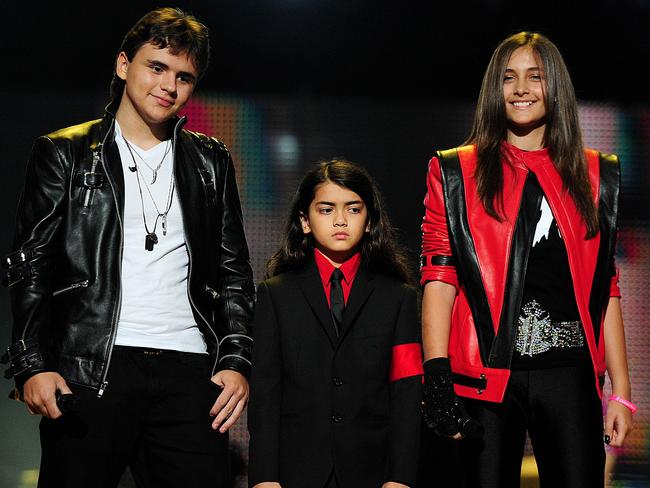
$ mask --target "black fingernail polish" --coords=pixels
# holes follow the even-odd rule
[[[609,435],[605,434],[603,438],[605,444],[610,444],[611,439]]]

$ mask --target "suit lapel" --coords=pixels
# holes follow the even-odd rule
[[[363,307],[373,291],[375,286],[372,274],[366,271],[363,267],[359,267],[353,282],[343,318],[343,323],[341,328],[340,339],[342,340],[349,331]]]
[[[317,318],[320,326],[323,330],[333,349],[338,340],[335,334],[334,327],[330,310],[326,300],[324,289],[315,263],[313,260],[302,273],[300,290]]]

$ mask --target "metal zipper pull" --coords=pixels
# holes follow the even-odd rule
[[[90,173],[94,174],[97,166],[100,160],[100,156],[101,144],[93,151],[93,160],[91,165],[91,169]],[[95,188],[90,188],[86,187],[84,194],[83,207],[87,208],[91,205],[94,189]]]
[[[105,382],[101,383],[100,388],[97,395],[99,399],[100,398],[103,396],[105,390],[106,390],[108,383],[108,381],[103,381]]]
[[[218,292],[208,285],[205,285],[205,289],[212,297],[212,298],[216,300],[217,299],[221,296],[220,295]]]
[[[89,280],[84,280],[79,282],[73,283],[63,288],[56,290],[52,293],[52,296],[56,296],[66,292],[72,290],[79,288],[84,288],[88,286],[89,284]]]

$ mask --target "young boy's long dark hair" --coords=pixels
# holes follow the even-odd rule
[[[588,239],[598,233],[598,216],[588,175],[588,170],[579,123],[576,97],[569,73],[558,49],[549,39],[537,33],[521,32],[502,41],[493,53],[483,79],[472,129],[466,144],[476,144],[478,156],[478,164],[475,176],[477,181],[479,197],[488,214],[501,221],[501,216],[498,207],[503,190],[503,172],[499,143],[506,138],[507,123],[503,90],[503,79],[508,62],[513,52],[520,47],[529,46],[543,65],[543,75],[546,81],[545,104],[547,113],[544,137],[544,142],[561,177],[564,187],[573,199],[586,224]]]
[[[282,245],[268,262],[266,276],[271,277],[292,270],[302,268],[313,258],[314,244],[312,234],[303,234],[300,216],[307,215],[318,185],[328,181],[359,194],[367,209],[369,221],[369,232],[365,232],[359,247],[363,264],[366,268],[390,275],[406,283],[413,283],[406,256],[398,249],[394,230],[384,209],[381,196],[375,182],[363,168],[348,161],[337,159],[320,162],[304,176],[293,199]]]

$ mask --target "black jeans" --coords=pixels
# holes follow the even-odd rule
[[[115,488],[128,465],[138,486],[142,488],[182,487],[186,488],[229,487],[227,436],[211,429],[210,410],[221,389],[210,381],[210,365],[208,355],[115,346],[108,376],[108,385],[102,398],[97,398],[97,391],[74,385],[69,385],[78,398],[74,412],[56,420],[43,418],[40,424],[42,455],[38,488]]]
[[[473,488],[519,488],[521,464],[527,430],[530,437],[539,472],[541,487],[564,488],[588,488],[604,486],[604,474],[605,454],[603,442],[603,426],[602,405],[597,393],[591,364],[578,367],[563,367],[512,372],[503,403],[499,404],[463,399],[471,415],[482,423],[485,429],[484,439],[480,441],[466,439],[460,442],[459,449],[463,471],[468,478],[465,486]]]
[[[330,475],[323,488],[339,488],[339,485],[337,480],[336,477],[334,469],[333,468],[330,474]]]

